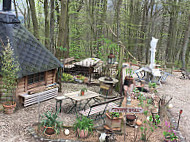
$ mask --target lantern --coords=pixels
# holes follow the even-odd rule
[[[109,53],[111,54],[108,56],[108,64],[114,64],[115,62],[115,55],[113,53]]]

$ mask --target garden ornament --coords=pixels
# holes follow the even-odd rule
[[[173,106],[174,105],[170,104],[168,106],[169,109],[173,108]]]
[[[151,60],[150,67],[152,69],[154,69],[155,65],[155,58],[156,46],[158,41],[159,40],[153,37],[152,38],[152,39],[150,43],[151,48],[150,49],[151,53],[151,57],[150,62]]]
[[[65,134],[66,136],[69,135],[70,131],[69,133],[69,129],[65,129]]]
[[[105,142],[105,141],[107,134],[105,133],[101,133],[100,138],[99,136],[99,141],[101,142]]]

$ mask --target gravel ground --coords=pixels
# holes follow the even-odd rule
[[[3,114],[5,113],[0,112],[0,142],[35,142],[36,140],[30,136],[30,135],[27,130],[27,127],[30,126],[35,123],[38,122],[39,113],[38,112],[38,104],[37,104],[26,107],[27,108],[22,108],[18,110],[13,114],[9,115]],[[80,84],[74,84],[66,83],[68,84],[63,84],[63,93],[65,93],[81,90],[79,89],[86,87],[90,90],[98,93],[99,92],[99,88],[98,86],[94,86],[88,87],[86,85]],[[54,99],[53,99],[40,103],[40,114],[42,114],[47,111],[52,109],[55,110],[55,103],[56,103]],[[76,116],[75,114],[66,114],[62,112],[62,113],[58,114],[60,115],[60,119],[63,120],[64,125],[69,126],[70,126],[75,122]],[[71,102],[68,100],[64,101],[63,100],[62,106],[64,107],[68,107],[68,105],[71,105]],[[62,93],[59,93],[59,95],[62,95]]]
[[[27,131],[27,127],[30,126],[35,123],[38,122],[38,118],[39,114],[38,111],[38,104],[36,104],[31,106],[17,110],[14,114],[8,115],[5,114],[1,112],[0,115],[0,142],[35,142],[35,140],[31,137]],[[188,121],[188,119],[189,113],[188,113],[190,106],[190,80],[183,80],[179,79],[179,74],[175,74],[173,77],[169,76],[166,83],[159,87],[159,91],[161,95],[164,95],[173,97],[173,98],[171,102],[174,106],[172,110],[171,111],[173,115],[177,122],[179,110],[182,109],[183,113],[181,118],[180,125],[179,129],[186,138],[187,142],[190,141],[190,134],[189,136],[190,128],[190,121]],[[55,111],[55,100],[51,99],[40,104],[40,114],[48,110],[54,109]],[[86,87],[86,85],[72,84],[66,83],[68,84],[63,84],[63,93],[65,93],[79,90],[81,88]],[[64,125],[72,125],[75,120],[76,116],[73,114],[69,114],[61,113],[60,116],[64,123]],[[96,86],[88,87],[88,89],[92,91],[97,92],[99,91],[99,87]],[[64,101],[62,105],[63,106],[67,106],[71,103],[67,101]]]
[[[184,80],[180,79],[180,77],[181,73],[174,73],[174,75],[168,77],[166,83],[159,87],[158,91],[161,95],[165,95],[169,98],[170,97],[174,98],[169,102],[174,105],[173,106],[172,110],[171,108],[172,116],[176,119],[174,120],[178,121],[179,113],[180,109],[184,110],[183,111],[180,122],[179,129],[182,133],[182,134],[186,139],[187,142],[190,142],[190,134],[189,136],[190,130],[190,123],[189,119],[190,115],[189,111],[190,107],[190,80]]]

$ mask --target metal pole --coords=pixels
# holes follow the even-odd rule
[[[40,123],[40,95],[38,95],[38,123]]]
[[[184,110],[180,110],[179,116],[178,123],[176,130],[178,130],[179,126],[179,122],[181,117],[181,115],[183,111]]]

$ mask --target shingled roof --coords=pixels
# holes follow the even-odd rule
[[[14,56],[17,57],[18,61],[20,65],[21,69],[18,74],[18,77],[21,78],[21,77],[40,72],[42,72],[60,67],[62,66],[62,65],[56,57],[45,47],[26,29],[14,15],[6,13],[0,13],[0,37],[6,46],[9,38],[10,45],[14,52]],[[0,43],[0,54],[2,50],[2,45]]]

